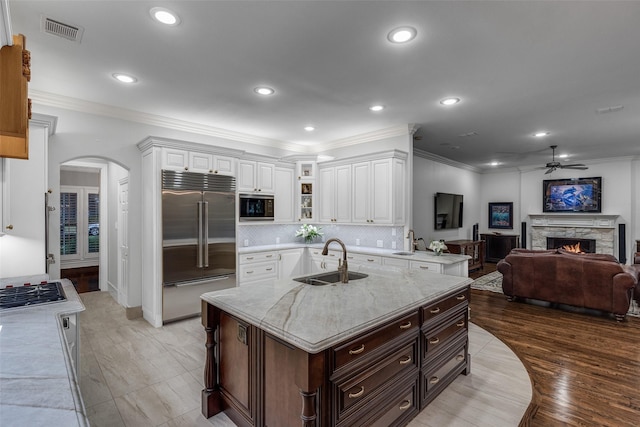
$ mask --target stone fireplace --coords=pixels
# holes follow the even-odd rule
[[[568,241],[562,244],[574,244],[579,241],[593,241],[595,246],[592,253],[615,255],[615,228],[617,215],[577,214],[530,214],[531,222],[531,249],[538,250],[558,247],[554,241],[554,247],[548,247],[548,238]],[[590,252],[585,247],[581,245],[583,252]]]

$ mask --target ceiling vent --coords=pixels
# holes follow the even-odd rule
[[[614,106],[596,109],[596,114],[604,114],[618,112],[620,111],[625,107],[621,105],[617,105],[619,106]]]
[[[41,18],[41,31],[50,34],[78,43],[81,41],[84,30],[82,27],[64,23],[42,15]]]

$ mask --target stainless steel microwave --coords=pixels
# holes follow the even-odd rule
[[[239,221],[274,221],[274,195],[254,194],[239,194]]]

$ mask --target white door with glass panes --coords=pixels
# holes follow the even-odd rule
[[[100,202],[99,189],[95,187],[60,186],[60,251],[61,267],[70,268],[99,265],[100,222]]]

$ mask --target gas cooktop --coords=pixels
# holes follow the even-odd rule
[[[34,284],[26,283],[20,286],[7,285],[5,289],[0,289],[0,309],[20,307],[66,300],[62,287],[60,282],[45,282]]]

